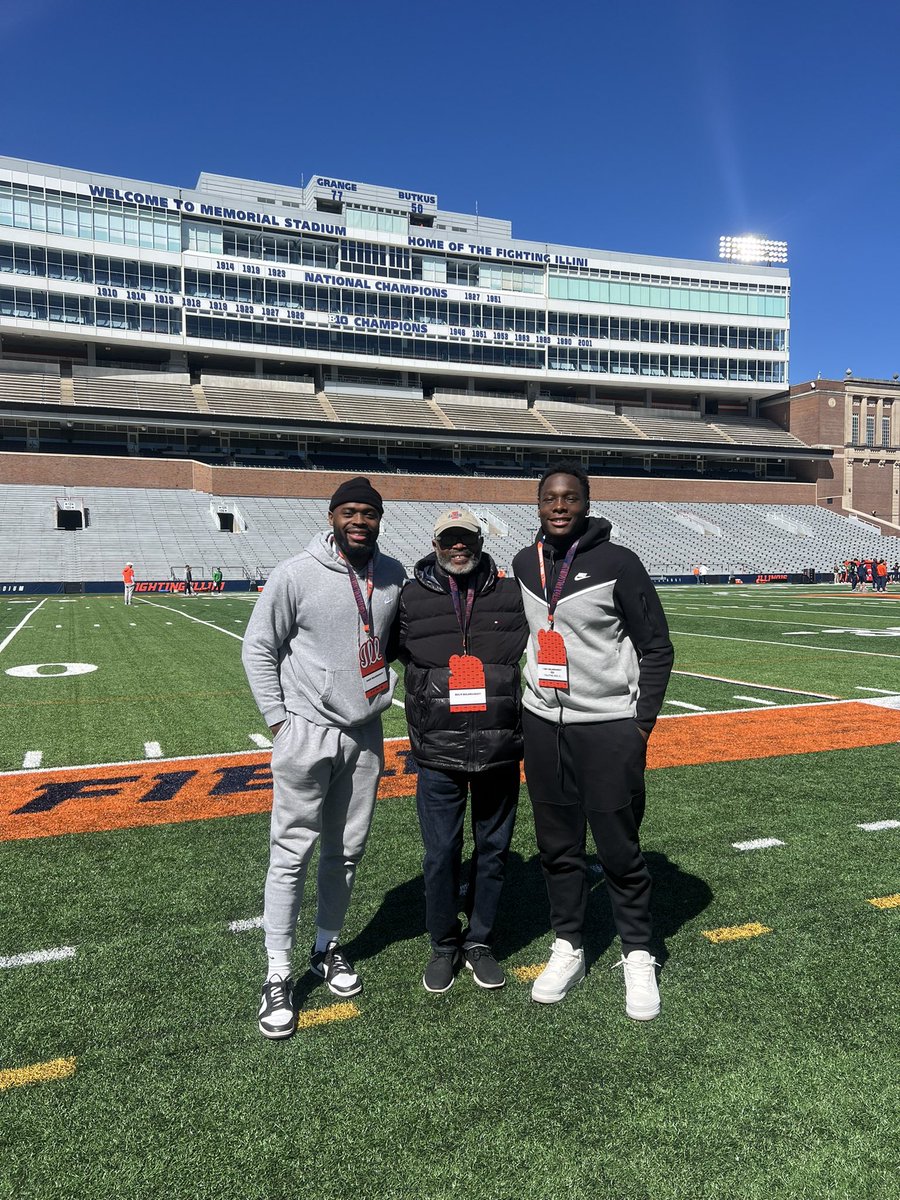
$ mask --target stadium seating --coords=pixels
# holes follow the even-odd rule
[[[125,561],[134,561],[139,579],[164,579],[190,562],[198,579],[220,565],[227,579],[247,578],[298,552],[315,532],[327,527],[326,501],[212,496],[190,491],[113,488],[66,489],[47,486],[0,485],[0,511],[16,515],[0,525],[0,574],[5,582],[117,580]],[[795,572],[811,567],[826,571],[848,556],[880,556],[891,563],[900,558],[900,538],[881,537],[874,529],[814,506],[661,503],[605,501],[591,508],[613,522],[614,539],[634,549],[654,574],[684,574],[703,562],[712,574],[739,574],[746,571]],[[438,502],[386,502],[381,546],[409,567],[430,549],[434,518],[449,505]],[[491,527],[485,544],[500,566],[507,569],[517,551],[535,539],[538,518],[533,504],[474,506]],[[66,533],[54,528],[57,498],[82,498],[89,514],[87,528]],[[224,506],[239,514],[240,533],[220,532],[216,508]]]
[[[217,415],[244,415],[268,420],[274,418],[325,421],[331,419],[317,397],[312,381],[302,382],[256,379],[240,379],[230,376],[203,375],[201,380],[200,393],[210,413]]]
[[[60,374],[59,365],[55,363],[31,363],[5,359],[0,359],[0,401],[8,401],[18,405],[35,403],[60,405],[63,401],[60,389]]]
[[[109,407],[146,410],[197,413],[198,405],[187,374],[143,371],[125,371],[112,368],[87,367],[75,365],[72,369],[72,381],[75,406]]]

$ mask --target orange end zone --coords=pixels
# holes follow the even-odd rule
[[[271,806],[271,777],[268,751],[230,755],[7,773],[0,777],[0,841],[94,832],[266,812]],[[659,723],[649,744],[648,767],[654,769],[714,762],[738,761],[887,744],[900,741],[900,711],[859,702],[670,719]],[[406,741],[387,742],[385,771],[379,789],[379,799],[411,795],[415,789],[416,768]]]

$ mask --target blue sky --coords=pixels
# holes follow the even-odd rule
[[[788,242],[793,286],[792,381],[845,374],[886,379],[899,372],[900,248],[896,228],[900,174],[900,72],[896,67],[900,12],[893,4],[762,0],[753,6],[721,0],[544,3],[528,0],[438,5],[370,2],[254,4],[211,0],[176,5],[91,0],[1,0],[0,22],[3,70],[0,154],[125,176],[142,182],[192,186],[201,170],[290,184],[316,173],[437,193],[442,208],[511,219],[515,236],[619,251],[715,260],[720,233],[760,232]]]

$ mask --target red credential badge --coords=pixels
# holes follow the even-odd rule
[[[569,686],[566,649],[562,635],[554,629],[539,629],[538,634],[538,648],[537,663],[538,687],[567,690]]]
[[[364,640],[359,649],[359,659],[361,674],[367,699],[371,699],[378,695],[388,691],[389,685],[387,669],[382,650],[380,640],[376,635]]]
[[[470,655],[451,655],[449,662],[449,685],[450,711],[454,713],[465,712],[486,712],[486,683],[483,663],[478,657]]]

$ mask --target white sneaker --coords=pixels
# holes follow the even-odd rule
[[[626,990],[626,1015],[633,1019],[643,1021],[654,1019],[660,1013],[660,999],[656,975],[657,962],[648,951],[632,951],[627,956],[623,956],[613,969],[623,967]]]
[[[564,999],[569,990],[585,977],[584,949],[574,949],[571,943],[563,939],[556,939],[551,949],[551,956],[545,968],[535,980],[532,989],[531,996],[534,1001],[541,1003],[554,1003]]]

